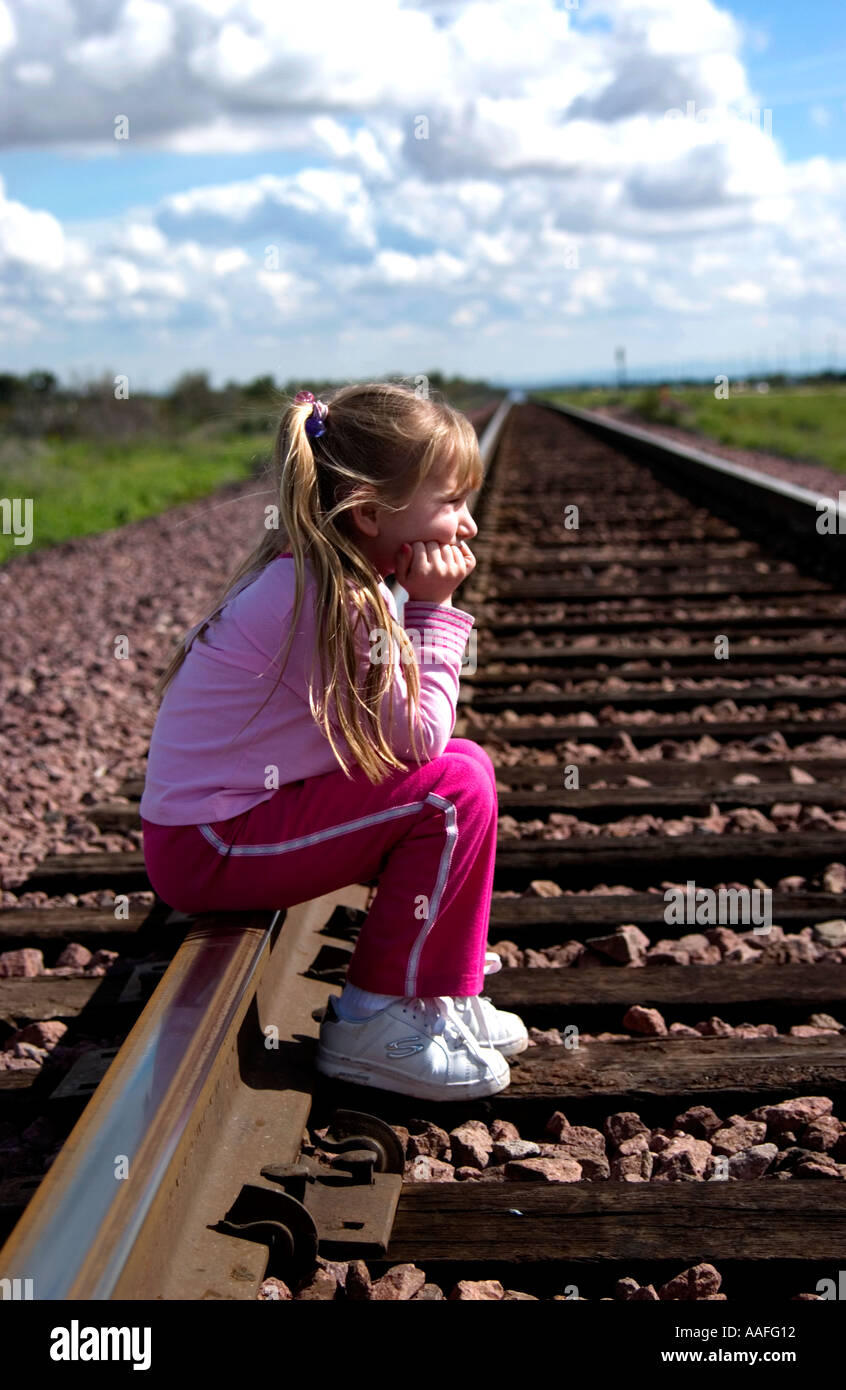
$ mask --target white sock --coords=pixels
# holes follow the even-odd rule
[[[366,991],[346,982],[340,996],[335,999],[335,1008],[341,1018],[347,1021],[360,1021],[372,1016],[400,998]]]

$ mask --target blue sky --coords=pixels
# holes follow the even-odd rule
[[[216,381],[260,374],[361,376],[442,368],[521,384],[606,370],[623,343],[632,369],[746,370],[844,358],[842,265],[846,246],[846,17],[834,0],[807,6],[755,0],[583,0],[575,7],[547,0],[374,1],[366,27],[342,0],[313,0],[305,33],[299,7],[237,0],[122,0],[109,10],[76,0],[0,0],[0,75],[7,97],[0,120],[0,371],[49,367],[63,378],[126,371],[144,389],[166,387],[181,371],[206,368]],[[114,139],[114,121],[128,115],[130,138]]]

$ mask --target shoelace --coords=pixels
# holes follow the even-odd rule
[[[410,1001],[410,1006],[416,1011],[420,1011],[427,1020],[432,1020],[434,1034],[443,1034],[449,1024],[465,1044],[473,1057],[483,1066],[487,1068],[487,1060],[482,1052],[479,1040],[460,1017],[452,997],[441,996],[430,999],[416,997]]]
[[[483,999],[478,996],[468,996],[463,1004],[455,1006],[457,1011],[472,1015],[476,1022],[479,1032],[477,1039],[482,1045],[490,1047],[494,1045],[482,1005]],[[488,998],[484,996],[484,1002],[491,1002]]]

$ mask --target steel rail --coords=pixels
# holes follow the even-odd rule
[[[700,487],[709,497],[709,507],[715,510],[714,499],[737,510],[724,512],[742,530],[765,538],[768,549],[801,556],[802,563],[833,582],[846,579],[846,545],[836,540],[846,532],[845,508],[831,497],[723,459],[700,448],[685,445],[642,428],[575,407],[555,404],[537,395],[532,402],[584,425],[588,430],[634,456],[660,466],[677,479]],[[817,526],[822,515],[834,509],[838,533],[821,532]],[[818,544],[823,538],[835,543]],[[839,500],[846,496],[846,486]]]
[[[188,933],[162,979],[0,1254],[3,1277],[32,1279],[35,1299],[105,1299],[111,1296],[137,1238],[190,1131],[197,1108],[214,1079],[216,1060],[245,1015],[280,912],[204,917]]]

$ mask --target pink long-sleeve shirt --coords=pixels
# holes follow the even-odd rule
[[[140,816],[159,825],[195,825],[228,819],[267,801],[279,786],[341,769],[325,735],[310,711],[308,694],[309,676],[317,638],[316,585],[307,563],[303,607],[282,680],[260,713],[244,728],[274,685],[294,609],[295,565],[289,551],[269,563],[256,577],[245,578],[201,639],[195,640],[163,698],[152,733]],[[419,741],[429,759],[442,753],[454,729],[462,658],[474,618],[464,611],[432,602],[407,600],[402,625],[420,635],[414,638],[420,681]],[[395,648],[393,723],[388,721],[388,691],[382,706],[382,728],[395,755],[416,767],[408,737],[406,680]],[[368,634],[361,623],[356,636],[363,680],[372,652]],[[357,761],[339,731],[334,736],[350,771]],[[398,612],[391,591],[382,581],[378,586],[395,620]],[[319,689],[320,659],[315,659],[314,678]]]

